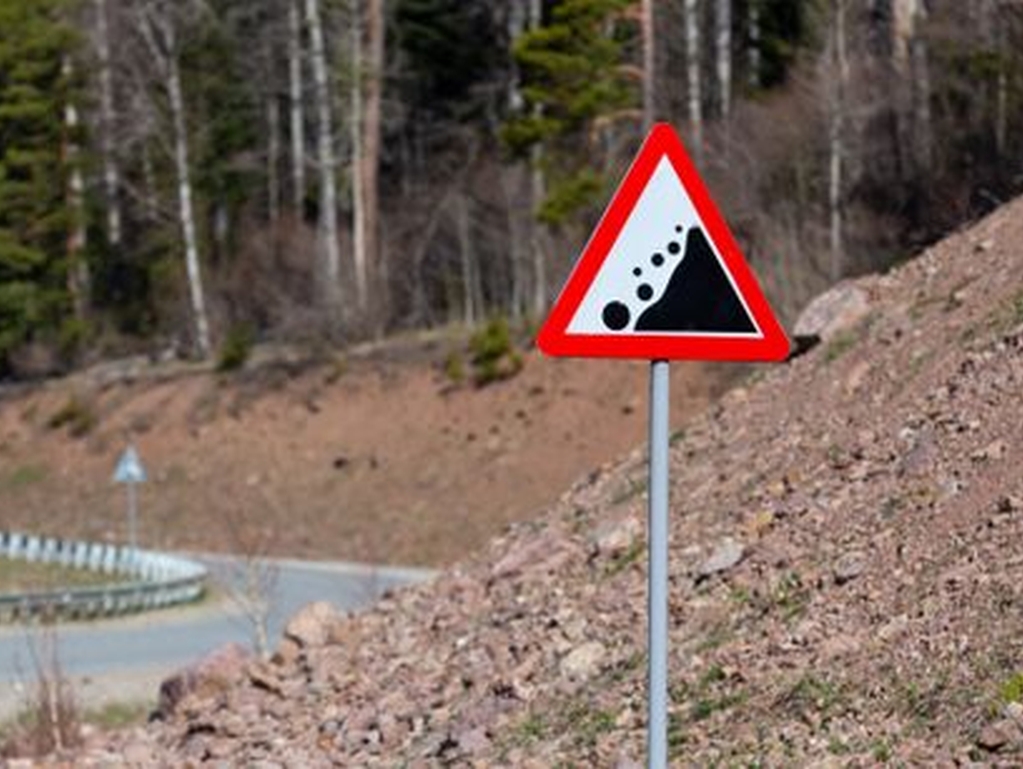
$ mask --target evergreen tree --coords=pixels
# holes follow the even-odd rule
[[[557,225],[592,203],[605,187],[605,177],[595,169],[594,129],[608,127],[625,116],[633,127],[638,126],[640,95],[637,80],[626,64],[638,37],[638,26],[624,11],[635,4],[634,0],[563,0],[554,6],[549,24],[523,34],[515,46],[515,55],[521,69],[525,107],[522,115],[505,124],[504,139],[513,150],[522,151],[540,142],[544,147],[548,193],[539,210],[541,219]]]
[[[10,369],[10,354],[26,341],[55,337],[73,327],[65,321],[69,306],[67,283],[67,242],[71,220],[66,191],[68,168],[64,158],[68,142],[63,112],[75,86],[62,71],[62,62],[74,45],[74,32],[65,22],[66,0],[0,0],[0,374]]]

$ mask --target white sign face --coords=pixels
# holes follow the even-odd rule
[[[119,483],[141,483],[147,480],[146,472],[140,461],[139,457],[134,447],[130,446],[123,453],[118,462],[113,478],[114,482]]]
[[[761,334],[743,296],[713,243],[705,236],[700,217],[669,159],[662,157],[650,179],[567,328],[567,334],[641,333],[759,338]],[[693,306],[694,294],[706,293],[709,287],[732,304],[731,317],[723,324],[705,312],[703,317],[683,318],[677,323],[649,323],[646,328],[641,320],[649,308],[656,308],[645,317],[654,318],[658,302],[681,299]],[[683,277],[682,260],[693,262],[685,267],[701,278],[707,275],[714,283],[709,286],[703,281],[690,279],[679,297],[667,293],[673,276]],[[712,309],[720,314],[721,302],[719,298]]]

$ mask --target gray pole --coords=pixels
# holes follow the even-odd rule
[[[667,765],[668,703],[668,594],[669,512],[668,508],[669,486],[668,450],[669,444],[669,363],[663,359],[651,363],[649,445],[649,493],[648,526],[649,563],[648,572],[648,649],[649,655],[648,698],[649,702],[648,725],[648,751],[649,769],[665,769]]]
[[[136,482],[127,482],[129,529],[129,544],[133,554],[137,549],[137,527]]]

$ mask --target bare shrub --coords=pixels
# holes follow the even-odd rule
[[[22,715],[0,748],[0,757],[40,757],[62,752],[81,745],[80,712],[69,681],[65,675],[60,661],[58,635],[53,625],[47,621],[37,633],[30,636],[29,646],[32,656],[34,680],[26,693],[26,700]]]
[[[249,626],[255,653],[262,659],[268,658],[270,653],[269,620],[278,599],[279,568],[270,558],[270,547],[275,539],[275,532],[260,522],[266,520],[282,520],[286,517],[277,509],[278,503],[265,490],[258,493],[260,502],[247,508],[244,504],[235,503],[226,507],[222,516],[232,556],[214,571],[214,577],[235,606],[239,609]],[[259,504],[274,508],[273,516],[263,516],[258,508]]]

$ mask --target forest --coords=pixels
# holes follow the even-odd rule
[[[232,339],[342,345],[407,330],[506,318],[526,329],[542,317],[648,127],[654,120],[674,123],[780,315],[790,319],[811,296],[841,277],[886,268],[949,231],[989,211],[1023,189],[1023,2],[1016,0],[21,0],[0,0],[0,378],[38,378],[126,353],[214,360]]]

